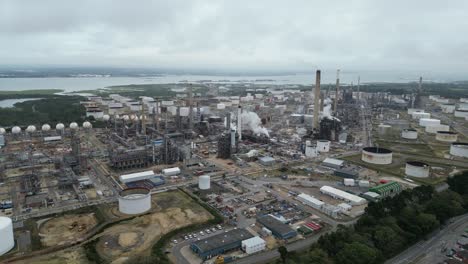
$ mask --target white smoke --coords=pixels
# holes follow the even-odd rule
[[[332,116],[332,110],[331,112],[332,103],[331,105],[332,101],[330,98],[326,98],[324,101],[324,106],[323,110],[320,114],[320,119],[327,118],[332,120],[334,119],[338,121],[341,121],[335,117]]]
[[[261,134],[266,135],[268,138],[269,136],[268,130],[264,127],[262,125],[261,120],[258,115],[254,112],[247,111],[243,111],[241,115],[242,124],[242,128],[245,129],[251,130],[254,134]]]

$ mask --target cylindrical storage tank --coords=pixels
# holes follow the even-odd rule
[[[441,121],[437,119],[426,118],[423,118],[419,119],[419,125],[423,127],[429,126],[440,125],[440,123]]]
[[[389,132],[389,131],[391,128],[391,126],[389,125],[384,124],[380,124],[378,127],[378,130],[380,135],[384,135]]]
[[[413,129],[405,129],[404,131],[403,129],[401,136],[403,137],[401,138],[410,139],[416,139],[418,138],[418,134],[417,130]]]
[[[468,109],[463,109],[465,108],[461,109],[462,108],[455,110],[454,115],[455,117],[459,117],[464,118],[468,117]]]
[[[180,110],[180,116],[184,116],[185,117],[189,116],[189,107],[181,107]]]
[[[208,175],[203,175],[199,177],[199,179],[198,186],[200,190],[206,190],[210,189],[210,176]]]
[[[454,156],[468,158],[468,143],[456,142],[457,143],[452,143],[450,149],[450,154]]]
[[[408,176],[423,178],[429,177],[430,171],[430,166],[427,164],[422,162],[416,161],[410,161],[406,162],[405,170],[405,174]]]
[[[224,107],[226,107],[224,103],[220,103],[218,104],[217,105],[217,109],[221,110],[224,109],[226,108]],[[232,106],[232,103],[231,104]]]
[[[0,239],[1,237],[0,246],[0,256],[3,255],[9,251],[13,248],[15,244],[14,241],[13,228],[13,224],[11,219],[7,217],[0,217]]]
[[[18,126],[14,126],[11,130],[11,131],[13,134],[17,134],[21,133],[21,128]]]
[[[320,152],[329,152],[331,142],[328,140],[317,140],[317,151]]]
[[[438,125],[430,125],[425,127],[425,131],[428,133],[436,134],[439,131],[449,131],[450,129],[451,128],[447,125],[440,124]]]
[[[411,115],[416,112],[424,112],[424,111],[423,109],[409,108],[408,107],[407,112],[410,116]]]
[[[447,113],[453,113],[455,110],[455,105],[453,104],[442,104],[441,106],[442,112]]]
[[[361,159],[365,162],[373,164],[378,164],[382,165],[391,164],[392,162],[392,151],[388,149],[375,147],[367,147],[362,149],[362,157]]]
[[[420,112],[414,112],[411,114],[413,119],[429,118],[430,118],[431,114],[430,116],[430,113]]]
[[[436,138],[436,140],[444,142],[456,142],[458,139],[458,134],[454,132],[446,131],[437,131]]]
[[[119,211],[122,213],[131,215],[140,214],[146,212],[151,209],[151,195],[149,189],[140,187],[132,188],[125,189],[120,192],[118,200],[119,204]]]

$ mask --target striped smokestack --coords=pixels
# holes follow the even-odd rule
[[[314,129],[318,129],[319,125],[319,117],[320,101],[319,103],[320,97],[320,88],[321,76],[321,72],[322,71],[318,70],[316,72],[316,81],[314,91],[314,110],[313,127]]]

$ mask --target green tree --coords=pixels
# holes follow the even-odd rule
[[[287,263],[286,262],[288,255],[288,251],[286,247],[284,246],[280,246],[278,249],[279,254],[280,252],[280,256],[281,258],[283,263]]]
[[[343,250],[338,253],[336,257],[336,262],[342,264],[372,264],[377,262],[379,253],[376,249],[370,247],[364,244],[355,242],[345,245]]]

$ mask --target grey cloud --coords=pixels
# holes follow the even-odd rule
[[[105,66],[138,66],[219,68],[304,70],[316,67],[359,69],[394,69],[464,71],[468,68],[468,37],[466,33],[468,2],[464,0],[454,0],[449,3],[437,0],[393,1],[360,0],[352,1],[323,1],[309,0],[297,1],[263,0],[259,1],[195,0],[154,1],[150,0],[129,1],[95,0],[65,1],[56,0],[1,0],[0,5],[0,64],[55,64]]]

